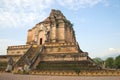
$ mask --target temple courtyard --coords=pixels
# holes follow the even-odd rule
[[[6,73],[0,73],[0,80],[120,80],[120,76],[46,76],[42,75],[44,76],[40,75],[22,75],[18,74]]]

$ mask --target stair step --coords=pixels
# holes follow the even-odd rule
[[[31,46],[28,50],[18,61],[17,63],[16,61],[17,66],[23,66],[23,68],[26,63],[25,61],[27,61],[25,59],[27,58],[30,62],[34,59],[32,58],[36,58],[35,57],[39,52],[41,48],[40,46],[34,47],[36,46]]]

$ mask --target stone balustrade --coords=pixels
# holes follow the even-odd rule
[[[35,75],[48,75],[61,76],[120,76],[120,69],[119,71],[117,70],[111,71],[107,70],[109,71],[103,70],[99,71],[95,70],[96,71],[82,71],[78,72],[72,71],[31,71],[30,74]]]
[[[15,45],[17,46],[8,46],[8,49],[25,49],[30,47],[30,45],[17,45],[19,46]]]
[[[76,43],[46,43],[45,46],[71,46],[78,45]]]

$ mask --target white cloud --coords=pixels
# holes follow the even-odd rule
[[[107,50],[99,54],[98,53],[98,57],[105,59],[109,57],[115,57],[119,55],[120,55],[120,48],[108,48]]]
[[[47,0],[0,0],[0,28],[6,28],[11,27],[9,28],[18,27],[30,27],[30,26],[32,27],[33,26],[45,18],[46,16],[45,10],[48,8],[50,8],[50,7],[53,3],[55,1]],[[8,45],[14,45],[23,43],[23,42],[15,40],[4,39],[0,39],[0,55],[5,54],[6,54],[6,50]]]
[[[5,51],[7,51],[7,47],[13,45],[19,44],[23,44],[23,42],[22,41],[14,40],[4,39],[0,39],[0,55],[4,55],[8,52]]]
[[[35,25],[36,24],[38,24],[36,23],[41,21],[39,20],[43,20],[46,16],[45,9],[49,8],[54,2],[55,1],[47,0],[0,0],[0,28],[6,28],[10,27],[8,28],[21,27],[31,27]],[[8,45],[14,45],[23,43],[23,42],[15,40],[4,39],[0,39],[0,55],[5,54],[6,54],[6,50]]]
[[[105,0],[60,0],[56,1],[56,2],[55,4],[55,0],[0,0],[0,27],[6,28],[7,27],[26,27],[33,26],[38,22],[39,22],[45,18],[46,16],[45,10],[51,7],[57,3],[59,4],[56,6],[61,6],[65,7],[69,9],[69,8],[73,10],[77,10],[81,8],[91,7],[98,4],[99,3],[108,3],[104,1],[107,1]]]
[[[110,54],[117,54],[115,53],[120,54],[120,49],[118,48],[109,48],[108,50]]]
[[[25,27],[25,25],[28,25],[29,27],[29,24],[32,26],[36,24],[36,22],[37,22],[44,19],[46,15],[44,10],[50,7],[51,5],[51,3],[52,5],[54,1],[48,0],[0,0],[0,23],[1,27]]]
[[[112,48],[107,49],[111,52],[115,52],[119,50],[114,48]]]
[[[102,3],[106,5],[107,3],[107,1],[105,0],[58,0],[58,2],[61,6],[74,10],[79,10],[81,8],[92,7],[100,3]]]

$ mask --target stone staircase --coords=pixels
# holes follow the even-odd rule
[[[41,60],[38,60],[40,56],[41,55],[43,50],[43,46],[39,46],[39,48],[36,55],[32,58],[31,62],[30,69],[35,69],[38,64],[40,61]]]
[[[15,69],[20,69],[18,68],[24,69],[24,67],[26,64],[30,66],[31,69],[32,67],[33,66],[35,61],[36,61],[40,54],[42,50],[42,46],[32,45],[31,46],[23,56],[18,60],[14,66]]]

